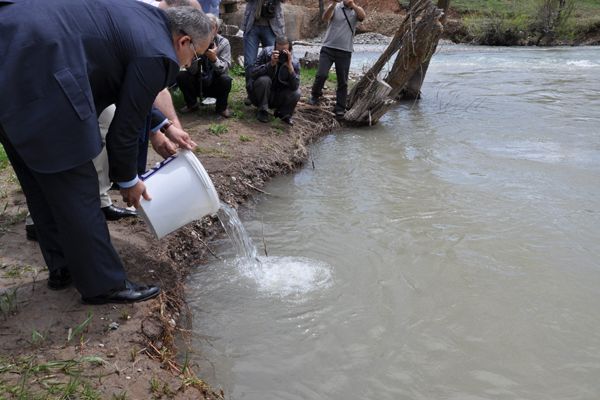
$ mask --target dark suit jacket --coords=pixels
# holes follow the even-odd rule
[[[101,146],[97,116],[107,105],[116,104],[117,110],[107,136],[107,147],[110,165],[110,173],[112,181],[128,181],[136,176],[138,138],[157,93],[174,81],[179,68],[165,14],[161,10],[136,1],[118,0],[0,0],[0,119],[9,139],[29,167],[37,172],[50,173],[66,170],[90,160],[100,152]]]

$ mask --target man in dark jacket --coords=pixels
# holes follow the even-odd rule
[[[104,216],[100,209],[97,174],[91,161],[102,149],[97,115],[110,104],[116,104],[116,112],[106,137],[111,180],[119,184],[123,198],[130,205],[139,206],[140,197],[150,200],[144,184],[137,176],[138,137],[157,94],[174,81],[180,66],[187,66],[208,47],[212,34],[209,21],[201,11],[183,7],[163,11],[140,2],[115,0],[54,0],[50,2],[42,0],[0,1],[0,138],[25,194],[28,207],[35,222],[40,248],[50,273],[49,286],[55,288],[66,287],[71,279],[85,302],[93,304],[134,302],[152,298],[159,293],[159,287],[139,285],[127,280],[123,265],[111,243]]]
[[[254,66],[251,71],[250,94],[250,101],[258,108],[257,119],[262,122],[269,122],[268,108],[274,109],[274,115],[287,124],[293,125],[292,116],[300,96],[300,70],[299,63],[293,59],[292,44],[286,36],[278,36],[275,41],[275,47],[267,47],[261,51]]]

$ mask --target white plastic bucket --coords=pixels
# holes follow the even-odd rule
[[[151,230],[159,239],[192,221],[200,219],[205,216],[216,213],[220,207],[218,195],[210,178],[203,166],[191,151],[183,150],[177,154],[164,160],[141,176],[152,199],[148,201],[142,199],[139,211]]]

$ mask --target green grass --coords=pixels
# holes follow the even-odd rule
[[[313,68],[308,69],[306,68],[301,68],[300,73],[301,85],[311,85],[314,81],[316,75],[317,69]],[[327,80],[328,82],[337,83],[337,77],[335,72],[330,71]]]
[[[91,379],[100,378],[106,374],[90,375],[94,368],[105,363],[100,357],[92,356],[83,357],[75,359],[41,362],[34,356],[11,358],[0,356],[0,399],[72,399],[97,400],[103,397],[91,386]]]
[[[226,125],[222,124],[211,124],[208,129],[208,130],[211,135],[220,136],[228,132],[228,128]]]
[[[8,163],[8,158],[4,148],[0,143],[0,170],[2,170],[7,167]]]
[[[535,30],[535,24],[539,8],[540,0],[452,0],[451,7],[463,16],[463,22],[472,38],[477,42],[485,43],[491,39],[497,38],[510,44],[512,38],[515,41],[535,38],[538,35]],[[600,29],[600,0],[576,0],[573,12],[565,24],[558,29],[556,38],[560,40],[574,40],[588,31]]]

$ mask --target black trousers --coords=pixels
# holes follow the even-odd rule
[[[81,165],[68,170],[55,173],[40,173],[29,168],[14,148],[0,125],[0,139],[25,194],[28,207],[34,221],[40,248],[48,269],[52,271],[67,268],[73,277],[75,286],[84,298],[102,294],[111,289],[123,286],[126,275],[122,264],[111,242],[106,221],[100,207],[97,173],[91,160]]]
[[[216,100],[215,111],[219,113],[225,110],[228,105],[228,98],[232,85],[232,78],[226,74],[222,75],[214,75],[212,80],[203,80],[199,79],[198,75],[194,75],[187,71],[180,71],[176,78],[177,83],[184,97],[185,102],[188,107],[196,105],[199,97],[214,97]]]
[[[322,91],[330,69],[333,64],[335,64],[337,80],[336,103],[334,112],[345,112],[347,103],[348,79],[352,53],[336,49],[326,47],[322,47],[320,53],[319,63],[317,72],[311,93],[313,98],[318,98],[322,96]]]
[[[270,108],[275,109],[276,113],[282,118],[291,117],[300,98],[301,94],[300,89],[295,90],[279,87],[273,88],[272,79],[268,76],[261,76],[253,82],[250,92],[250,99],[255,106],[260,110],[266,111]]]

